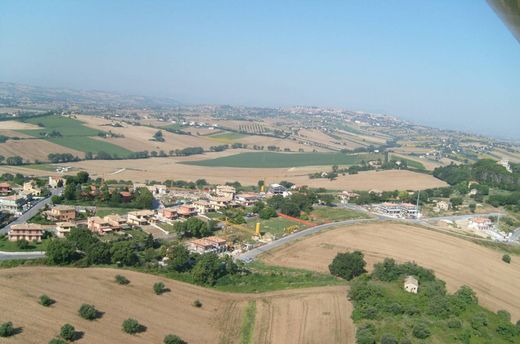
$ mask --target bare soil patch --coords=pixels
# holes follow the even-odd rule
[[[29,123],[25,123],[17,121],[11,120],[7,120],[9,121],[0,121],[0,129],[5,130],[12,130],[33,129],[39,129],[39,127],[35,125]]]
[[[494,311],[504,309],[510,311],[515,322],[520,316],[520,259],[513,259],[510,265],[501,261],[501,253],[462,239],[418,227],[395,223],[380,223],[345,227],[328,231],[297,242],[265,255],[262,259],[271,264],[320,271],[328,271],[328,265],[338,252],[357,250],[364,252],[368,269],[372,270],[373,264],[387,257],[393,258],[400,262],[413,261],[420,265],[434,270],[439,278],[446,281],[448,290],[452,292],[463,285],[468,285],[475,290],[482,305]]]
[[[30,160],[31,162],[35,160],[48,161],[48,153],[69,153],[75,156],[83,157],[84,153],[41,139],[27,139],[23,140],[10,140],[0,144],[0,154],[5,157],[16,156],[20,156],[25,160]]]

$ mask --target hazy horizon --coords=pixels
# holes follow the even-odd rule
[[[203,103],[274,107],[301,105],[341,108],[393,115],[416,123],[461,131],[518,139],[520,104],[520,46],[485,1],[467,1],[454,3],[429,1],[382,2],[367,4],[332,2],[328,3],[300,2],[174,2],[156,1],[150,2],[54,1],[50,3],[33,1],[5,1],[0,4],[0,80],[45,87],[103,91],[152,96],[166,96],[188,104]]]

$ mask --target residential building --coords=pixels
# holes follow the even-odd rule
[[[344,191],[339,195],[342,204],[348,204],[350,200],[359,197],[359,194],[352,192],[348,191]]]
[[[64,178],[57,176],[49,176],[49,180],[48,183],[49,187],[54,188],[58,187],[58,185],[66,186],[66,181]]]
[[[210,208],[216,211],[218,211],[225,208],[229,205],[231,201],[229,198],[225,197],[214,196],[210,196],[210,200],[209,203]]]
[[[27,195],[32,194],[30,195],[37,196],[41,196],[42,192],[42,189],[38,186],[37,185],[35,181],[28,181],[23,184],[22,192]]]
[[[121,229],[125,230],[130,228],[127,222],[127,217],[115,214],[109,214],[111,215],[107,215],[102,219],[104,220],[114,228],[118,230]]]
[[[217,185],[216,188],[216,192],[215,192],[217,196],[224,197],[231,201],[234,197],[236,193],[236,189],[234,187],[227,185]]]
[[[13,195],[0,197],[0,211],[4,211],[18,216],[21,215],[26,208],[26,204],[32,199],[32,195],[18,194],[20,195]]]
[[[76,211],[75,207],[66,205],[55,205],[51,210],[46,213],[47,214],[47,218],[56,221],[68,222],[76,219]]]
[[[71,229],[76,227],[76,224],[72,222],[60,222],[56,223],[56,236],[59,238],[65,238],[69,234]]]
[[[132,193],[127,191],[121,191],[119,193],[121,197],[122,202],[129,202],[132,198]]]
[[[415,277],[411,276],[407,276],[404,282],[404,288],[406,292],[417,294],[419,286],[419,282],[418,281]]]
[[[168,220],[173,220],[177,218],[178,217],[177,210],[172,208],[164,208],[159,210],[159,214],[161,218]]]
[[[417,218],[419,214],[418,213],[416,205],[409,203],[398,203],[387,202],[378,204],[374,207],[376,212],[393,217],[400,218]]]
[[[235,198],[238,203],[243,206],[251,206],[255,204],[258,200],[258,194],[254,193],[242,193],[236,195]]]
[[[177,208],[177,213],[179,217],[188,218],[197,214],[197,210],[195,206],[193,205],[184,204]]]
[[[12,192],[12,189],[10,184],[6,182],[2,182],[1,184],[0,182],[0,194],[6,195]]]
[[[194,206],[198,214],[204,214],[208,212],[211,208],[210,209],[210,204],[208,201],[202,200],[198,200],[193,203],[193,208]]]
[[[227,250],[226,240],[215,236],[192,240],[188,245],[188,251],[201,254],[213,252],[216,253],[221,253]]]
[[[100,235],[104,235],[113,232],[119,231],[123,228],[110,222],[108,219],[99,217],[97,216],[93,216],[95,217],[89,217],[87,220],[87,225],[89,230]]]
[[[282,185],[278,184],[271,184],[268,189],[268,194],[273,195],[280,195],[284,197],[291,195],[291,194],[287,189],[287,188]]]
[[[10,229],[8,233],[8,239],[11,241],[16,241],[24,239],[28,241],[34,241],[41,242],[43,234],[44,234],[44,230],[43,226],[39,224],[34,224],[27,223],[23,224],[17,224],[11,225]]]
[[[131,225],[135,225],[139,226],[146,225],[154,221],[155,212],[152,210],[138,210],[140,211],[129,212],[127,216],[127,223]]]
[[[469,228],[482,231],[491,229],[493,225],[492,221],[488,218],[482,217],[476,217],[469,219],[468,224]]]

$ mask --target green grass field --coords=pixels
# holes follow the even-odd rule
[[[296,226],[298,230],[306,229],[304,228],[308,227],[298,222],[292,221],[291,220],[279,217],[271,218],[272,219],[264,220],[260,219],[261,227],[261,233],[269,232],[279,238],[284,233],[286,228]],[[256,227],[257,219],[255,219],[248,222],[246,226],[253,234]]]
[[[368,218],[368,216],[364,213],[342,208],[334,207],[317,207],[310,213],[311,217],[316,219],[316,221],[320,223],[329,222],[334,222],[347,220],[354,219],[359,219]]]
[[[358,163],[362,161],[375,160],[382,158],[382,154],[364,154],[350,155],[343,153],[324,153],[320,152],[298,153],[255,152],[248,152],[229,156],[206,160],[185,162],[183,163],[193,165],[213,167],[228,167],[251,168],[283,168],[307,166],[332,165],[350,165]]]
[[[209,135],[207,137],[216,141],[224,143],[232,143],[242,138],[248,136],[242,134],[231,132],[222,132],[224,133],[220,133]]]
[[[84,152],[88,152],[97,153],[101,151],[120,157],[124,157],[132,152],[117,145],[93,139],[98,135],[99,131],[85,126],[81,121],[74,119],[57,115],[51,115],[47,116],[25,119],[24,122],[42,126],[41,128],[28,130],[28,129],[17,131],[37,138],[41,138],[62,146]],[[52,137],[44,136],[54,131],[58,131],[61,135],[60,137]]]
[[[413,168],[421,170],[426,170],[425,166],[424,166],[421,162],[405,158],[401,156],[393,156],[392,154],[391,159],[392,160],[396,160],[405,161],[406,163],[409,168]]]
[[[29,243],[29,247],[23,250],[19,248],[16,242],[10,241],[7,238],[7,236],[0,238],[0,251],[12,252],[21,251],[44,251],[48,240],[44,240],[40,243],[35,243],[31,242]]]

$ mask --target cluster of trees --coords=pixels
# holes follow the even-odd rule
[[[287,215],[295,217],[300,217],[303,212],[308,213],[313,210],[313,205],[317,202],[318,198],[317,194],[307,188],[301,192],[292,194],[288,197],[284,197],[280,195],[276,195],[267,200],[267,205],[275,210]]]
[[[18,156],[13,156],[5,158],[6,157],[0,156],[1,157],[0,162],[0,163],[5,160],[6,164],[12,166],[18,166],[23,164],[24,162],[22,157]]]
[[[445,332],[439,333],[437,328],[445,328],[445,331],[452,331],[449,337],[467,343],[472,336],[489,338],[490,342],[496,336],[506,341],[515,342],[520,336],[520,326],[511,324],[509,312],[503,311],[494,314],[478,306],[478,300],[473,290],[466,286],[462,286],[453,294],[448,294],[444,282],[437,279],[432,271],[411,263],[398,264],[392,259],[387,259],[374,265],[374,270],[371,275],[364,274],[364,260],[361,252],[339,254],[330,266],[348,277],[354,276],[356,271],[358,277],[352,281],[348,296],[354,305],[353,320],[362,324],[356,332],[357,343],[411,343],[410,338],[425,339],[432,336],[445,336]],[[402,282],[405,276],[414,276],[420,281],[418,295],[411,295],[402,290]],[[403,317],[412,317],[411,321],[403,323]],[[442,341],[442,337],[436,339]]]
[[[229,275],[245,274],[248,272],[242,269],[235,263],[231,257],[227,256],[221,258],[213,253],[206,253],[201,255],[197,254],[191,254],[183,244],[176,244],[168,249],[167,254],[169,258],[167,267],[171,271],[188,275],[193,282],[200,285],[213,286],[222,278]]]
[[[511,191],[520,191],[520,164],[510,163],[512,169],[512,173],[508,171],[505,167],[498,164],[494,160],[488,159],[481,159],[473,164],[467,165],[458,165],[452,164],[434,169],[433,175],[438,178],[445,181],[451,185],[456,185],[460,183],[468,183],[474,180],[480,183],[488,186]]]
[[[174,224],[173,228],[179,238],[188,238],[193,237],[200,238],[210,236],[212,235],[216,227],[216,222],[212,220],[205,222],[197,217],[192,217],[183,222],[178,221]]]
[[[75,176],[65,176],[66,184],[62,196],[53,196],[52,200],[55,204],[71,202],[77,203],[79,201],[94,205],[105,205],[113,207],[123,207],[145,209],[150,209],[153,205],[154,198],[151,192],[146,188],[139,188],[134,191],[130,200],[125,199],[121,196],[120,192],[129,190],[127,186],[110,190],[107,184],[100,181],[92,181],[87,172],[81,171]],[[96,191],[92,193],[91,186],[96,186]]]
[[[138,266],[155,259],[159,256],[159,252],[156,251],[160,245],[151,235],[144,238],[122,238],[116,241],[106,242],[102,241],[95,235],[87,229],[79,228],[73,228],[66,239],[53,239],[48,242],[46,253],[48,263],[52,265],[68,265],[73,264],[77,266],[86,266],[104,264],[116,264],[120,266]]]
[[[160,130],[156,132],[153,136],[152,140],[155,141],[160,142],[164,142],[165,140],[164,138],[161,130]]]
[[[73,155],[69,153],[49,153],[47,157],[48,157],[49,162],[54,163],[71,162],[80,160],[79,157]]]

